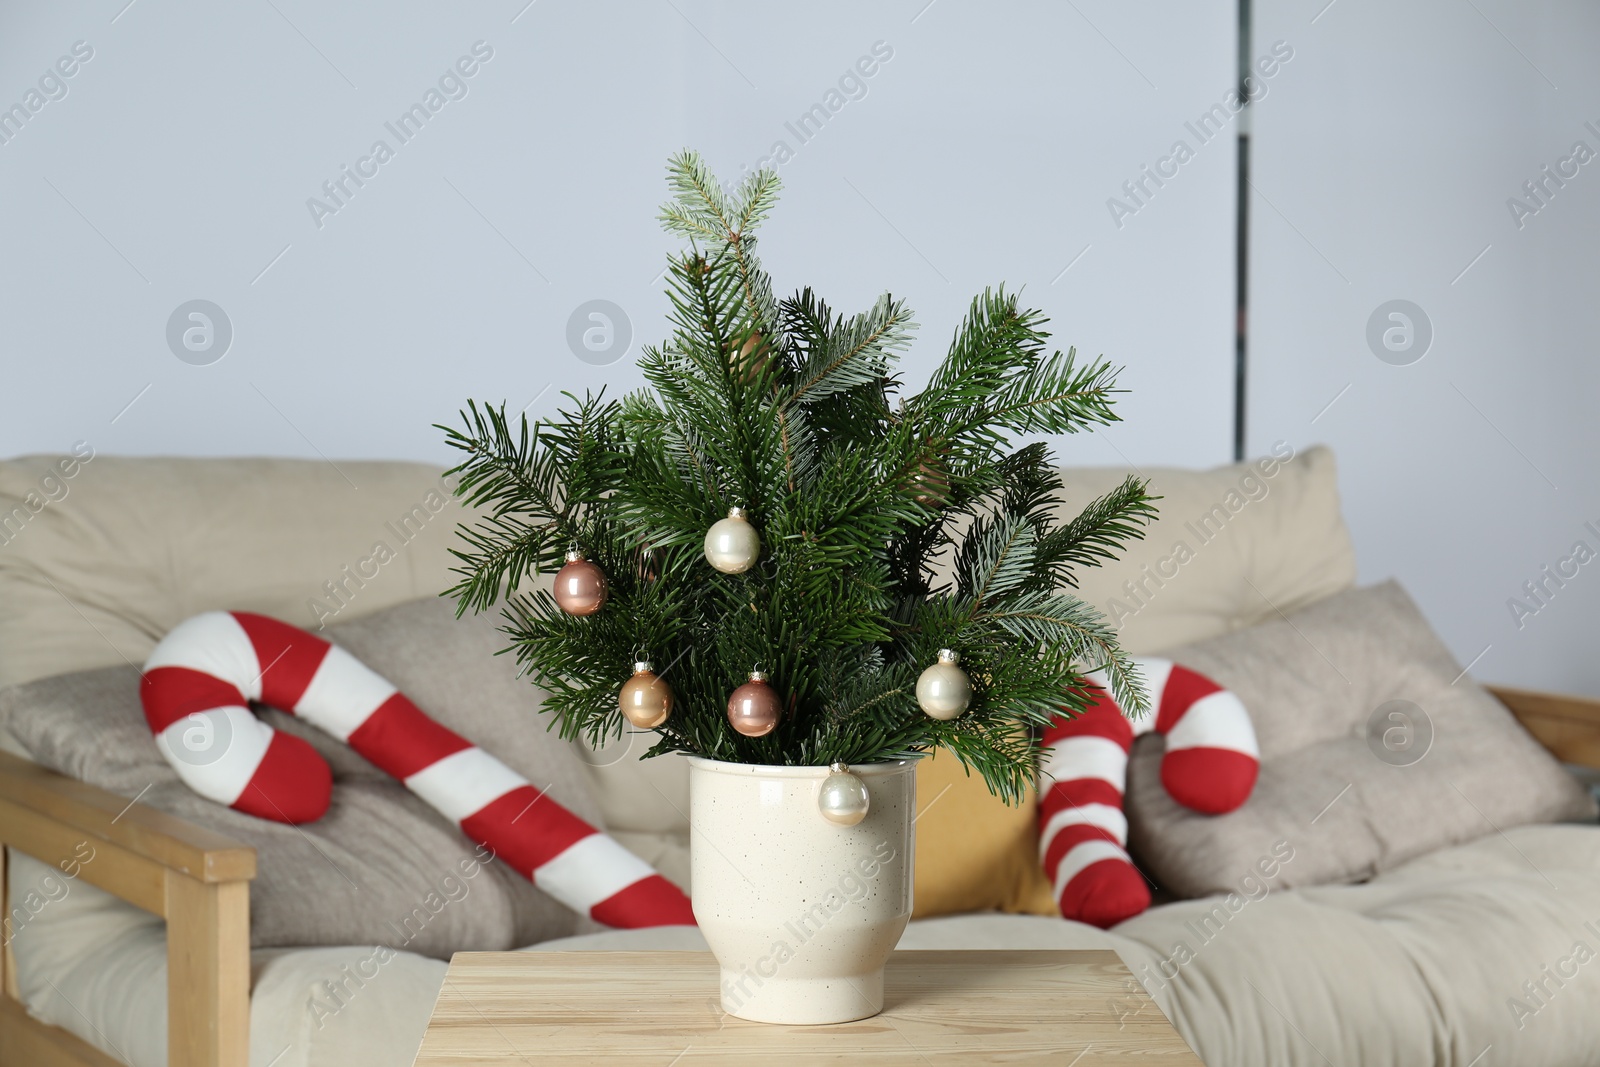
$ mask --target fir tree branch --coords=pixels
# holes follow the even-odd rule
[[[1076,569],[1094,567],[1116,558],[1119,550],[1129,541],[1142,539],[1145,527],[1157,517],[1154,499],[1147,495],[1147,482],[1131,476],[1115,489],[1096,500],[1063,526],[1042,536],[1035,548],[1038,567],[1058,586],[1077,587]]]
[[[735,230],[729,220],[725,200],[714,177],[697,154],[684,149],[670,158],[668,168],[668,184],[676,199],[663,206],[660,218],[667,232],[676,232],[691,239],[725,242]]]
[[[984,408],[987,417],[1016,433],[1073,433],[1092,425],[1105,425],[1119,420],[1110,405],[1118,370],[1101,361],[1081,369],[1075,366],[1076,349],[1069,349],[1067,354],[1056,353],[1051,359],[1038,365],[1030,375],[1012,377]]]
[[[879,380],[887,373],[890,353],[907,348],[915,325],[902,302],[892,301],[886,293],[871,310],[856,316],[847,323],[842,321],[825,328],[820,344],[812,348],[789,395],[789,402],[807,404],[842,391]]]
[[[957,567],[957,587],[960,594],[971,601],[969,617],[977,617],[991,599],[1005,596],[1025,583],[1034,570],[1035,529],[1024,517],[1001,513],[992,520],[980,519],[968,533]]]
[[[1062,481],[1043,443],[1012,451],[1012,434],[1072,431],[1114,419],[1115,372],[1102,361],[1080,367],[1072,350],[1046,356],[1045,318],[1000,288],[977,295],[925,389],[902,401],[894,366],[915,328],[909,310],[886,294],[863,313],[845,318],[807,289],[778,303],[755,249],[755,231],[772,210],[780,183],[764,171],[725,195],[699,157],[684,152],[671,160],[662,224],[690,245],[668,262],[669,339],[643,348],[638,364],[650,388],[613,403],[592,395],[545,421],[512,425],[505,410],[470,403],[445,441],[464,454],[457,493],[483,514],[460,529],[454,594],[461,612],[501,603],[509,653],[548,695],[543,705],[562,735],[601,744],[624,730],[615,695],[640,655],[657,662],[677,701],[650,752],[684,751],[719,760],[806,766],[908,759],[943,746],[1008,802],[1019,800],[1039,779],[1041,729],[1057,715],[1081,712],[1099,675],[1126,708],[1144,708],[1137,672],[1100,614],[1068,593],[1080,569],[1109,561],[1155,514],[1144,484],[1132,478],[1075,516],[1059,515]],[[587,618],[563,614],[549,594],[518,583],[560,564],[563,548],[575,541],[607,576],[611,599]],[[933,720],[916,705],[915,679],[943,647],[958,649],[975,689],[968,710],[950,723]],[[755,565],[738,575],[712,571],[701,549],[707,529],[735,503],[745,508],[764,545]],[[786,704],[779,727],[761,739],[737,735],[724,715],[728,695],[758,665]],[[936,576],[935,560],[954,563],[949,583]]]
[[[1034,592],[1020,597],[1004,606],[979,613],[973,621],[991,622],[1039,646],[1055,648],[1082,673],[1105,670],[1114,697],[1126,712],[1137,715],[1148,710],[1148,698],[1142,687],[1136,666],[1119,645],[1115,631],[1098,611],[1071,595]]]

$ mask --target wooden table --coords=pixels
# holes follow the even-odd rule
[[[1103,951],[898,951],[886,971],[886,1011],[871,1019],[831,1026],[780,1026],[748,1022],[722,1013],[717,996],[718,969],[710,954],[701,952],[552,952],[456,953],[420,1048],[415,1067],[570,1064],[675,1067],[710,1064],[774,1067],[859,1060],[875,1067],[926,1067],[937,1064],[1047,1064],[1078,1067],[1135,1063],[1191,1067],[1199,1061],[1114,952]]]

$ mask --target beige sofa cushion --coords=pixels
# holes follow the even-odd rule
[[[1334,455],[1325,446],[1298,453],[1282,444],[1275,453],[1249,463],[1199,470],[1164,468],[1076,468],[1064,470],[1062,519],[1071,517],[1133,473],[1149,479],[1159,513],[1142,540],[1130,543],[1117,560],[1079,573],[1079,595],[1117,625],[1124,648],[1135,654],[1146,654],[1250,626],[1281,611],[1291,611],[1353,586],[1356,576],[1355,554],[1341,514]]]
[[[187,617],[211,609],[257,611],[312,629],[322,622],[359,617],[448,587],[455,523],[465,514],[434,467],[414,463],[265,459],[130,458],[96,455],[82,448],[79,456],[31,456],[0,464],[0,687],[69,671],[120,664],[140,665],[164,633]]]
[[[1251,715],[1261,753],[1260,778],[1246,805],[1227,815],[1206,816],[1181,807],[1165,793],[1157,768],[1164,743],[1154,735],[1140,740],[1130,761],[1126,807],[1134,856],[1165,887],[1185,897],[1227,891],[1282,839],[1296,846],[1300,857],[1283,871],[1282,884],[1296,886],[1364,879],[1416,857],[1521,824],[1595,819],[1595,802],[1491,695],[1466,676],[1399,584],[1392,582],[1345,592],[1252,628],[1170,650],[1170,656],[1236,692]]]

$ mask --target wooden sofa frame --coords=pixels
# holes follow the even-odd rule
[[[18,757],[0,751],[0,845],[28,855],[166,919],[168,985],[168,1062],[171,1067],[247,1067],[250,981],[249,882],[256,874],[256,852],[252,847],[138,803],[47,770]],[[123,1067],[118,1061],[68,1032],[30,1017],[20,1001],[10,938],[12,930],[5,858],[0,854],[0,900],[6,901],[5,946],[0,955],[0,1064],[33,1067]]]
[[[78,877],[167,920],[169,1067],[248,1067],[250,971],[248,887],[257,870],[255,849],[145,806],[44,769],[0,751],[0,844],[66,870],[76,867]],[[8,937],[0,965],[0,1064],[34,1067],[122,1067],[119,1062],[66,1031],[31,1018],[17,998],[17,980]],[[1531,733],[1561,761],[1600,770],[1600,700],[1491,686],[1491,690]],[[0,857],[0,900],[9,908],[4,862]],[[80,850],[87,841],[95,857],[85,864]]]

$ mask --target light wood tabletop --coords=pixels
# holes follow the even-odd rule
[[[885,1012],[870,1019],[830,1026],[783,1026],[748,1022],[723,1013],[717,998],[718,967],[709,952],[543,952],[459,953],[453,958],[415,1063],[417,1067],[568,1064],[690,1067],[697,1064],[752,1064],[773,1067],[858,1060],[880,1067],[944,1064],[1049,1064],[1078,1067],[1132,1063],[1194,1067],[1201,1063],[1113,951],[978,951],[896,951],[887,967]]]

